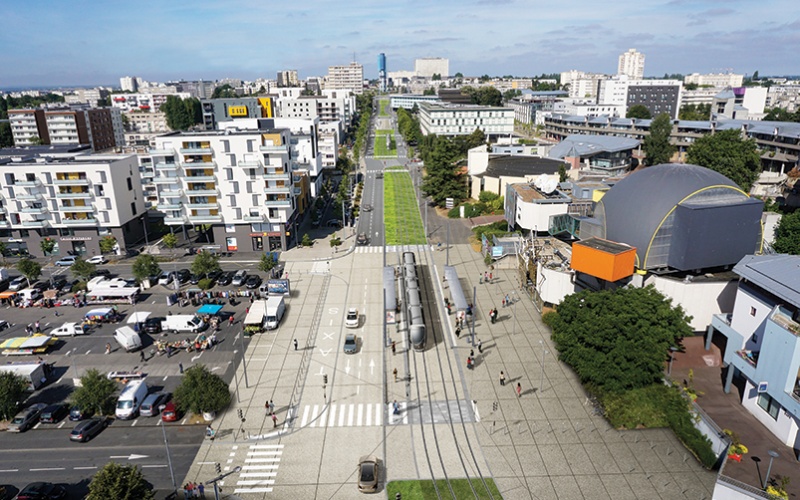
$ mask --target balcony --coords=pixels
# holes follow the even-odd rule
[[[59,193],[61,192],[55,194],[56,198],[65,199],[88,199],[93,197],[92,193],[88,191],[84,192],[71,192]],[[23,198],[18,197],[19,200]]]
[[[216,189],[189,189],[185,192],[187,196],[218,196],[220,192]]]
[[[264,186],[264,193],[277,194],[283,194],[288,195],[292,194],[292,187],[286,186]]]
[[[222,215],[213,215],[209,214],[207,215],[190,215],[188,218],[190,222],[197,223],[215,223],[222,222]]]
[[[258,148],[262,152],[288,153],[287,146],[285,145],[276,146],[272,145],[263,145]]]
[[[182,162],[181,165],[185,170],[194,170],[198,169],[205,170],[212,170],[216,169],[216,162]]]
[[[214,209],[219,208],[219,204],[217,203],[194,203],[190,202],[185,204],[186,207],[192,209]]]
[[[166,149],[160,149],[154,148],[156,149],[149,149],[148,153],[153,156],[165,156],[174,155],[176,151],[172,148]]]
[[[792,319],[792,315],[790,311],[778,306],[777,305],[769,317],[774,323],[796,336],[800,336],[800,324]]]
[[[266,218],[264,214],[247,214],[243,216],[243,220],[247,222],[264,222]]]
[[[208,147],[193,147],[191,148],[180,148],[180,153],[186,155],[197,155],[195,154],[204,155],[209,155],[213,154],[212,148]]]
[[[184,191],[179,189],[177,190],[167,189],[160,191],[160,195],[163,197],[178,197],[183,195]]]
[[[747,362],[751,366],[755,368],[757,365],[760,351],[745,350],[740,350],[735,352],[739,357]]]
[[[288,173],[268,173],[263,175],[264,180],[282,180],[288,182],[290,179],[290,174]]]
[[[175,177],[161,176],[157,176],[153,178],[152,182],[156,184],[170,184],[177,183],[180,181],[180,177],[174,176]]]
[[[32,180],[15,180],[14,184],[15,186],[24,187],[35,187],[40,186],[42,185],[41,181],[37,178],[36,178]]]
[[[9,220],[5,219],[0,219],[0,228],[9,228],[10,226],[11,225]]]
[[[48,211],[47,207],[42,206],[44,207],[24,207],[20,209],[20,213],[35,214],[43,214],[47,212],[49,212]]]
[[[166,211],[173,210],[179,210],[183,207],[180,203],[161,203],[157,205],[158,210]]]
[[[19,193],[15,194],[14,198],[21,201],[35,201],[42,200],[42,195],[39,193]]]
[[[292,206],[292,200],[290,199],[285,199],[281,200],[266,200],[264,203],[265,206],[278,207],[284,207],[291,208]]]
[[[155,164],[155,168],[156,170],[165,171],[172,171],[177,170],[177,165],[174,163],[157,163]]]
[[[74,179],[54,179],[53,182],[54,185],[63,186],[88,186],[90,182],[88,178],[78,178]]]
[[[65,212],[69,213],[76,212],[94,212],[94,207],[90,205],[78,206],[67,206],[63,205],[57,209],[61,212]]]
[[[182,177],[185,181],[190,183],[195,182],[216,182],[216,177],[212,175],[210,176],[205,175],[201,175],[187,176],[189,175]]]
[[[182,215],[178,216],[168,216],[164,218],[164,223],[168,225],[181,225],[185,223],[186,221],[186,217]]]
[[[263,166],[261,162],[257,160],[253,161],[240,161],[236,164],[240,167],[245,168],[259,168]]]
[[[50,224],[48,220],[27,220],[25,221],[21,221],[22,226],[26,228],[43,228]]]
[[[76,218],[68,218],[63,217],[60,223],[73,226],[86,225],[97,225],[98,221],[94,217]]]

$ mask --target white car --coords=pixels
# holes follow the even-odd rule
[[[100,255],[96,255],[86,260],[86,262],[90,263],[91,264],[104,264],[108,262],[106,258],[104,256]]]
[[[359,313],[357,308],[350,308],[347,313],[345,324],[346,328],[358,328],[359,324]]]
[[[56,267],[57,266],[63,266],[67,267],[71,266],[76,262],[77,258],[76,256],[65,256],[55,262]]]
[[[19,276],[10,282],[9,287],[9,291],[18,291],[24,288],[27,284],[27,279],[23,276]]]
[[[59,327],[54,329],[49,332],[49,335],[57,337],[64,336],[69,336],[82,335],[86,333],[83,327],[80,323],[68,322]]]

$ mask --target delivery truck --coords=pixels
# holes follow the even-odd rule
[[[8,372],[13,373],[24,378],[28,385],[27,390],[34,391],[44,384],[47,380],[47,373],[49,373],[49,367],[45,363],[35,362],[14,362],[0,365],[0,372]]]
[[[183,332],[196,333],[202,331],[206,328],[206,324],[201,318],[196,315],[167,315],[162,321],[162,331],[170,331],[174,333]]]
[[[285,304],[283,296],[272,296],[266,299],[266,312],[264,322],[264,328],[267,330],[276,329],[285,313]]]

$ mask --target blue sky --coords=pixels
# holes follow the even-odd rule
[[[558,2],[511,0],[417,0],[388,2],[381,0],[274,2],[262,0],[174,0],[166,1],[72,0],[68,1],[4,0],[0,42],[0,87],[66,85],[119,84],[119,76],[134,75],[149,80],[275,77],[277,69],[298,69],[301,77],[326,74],[328,65],[346,64],[355,59],[364,65],[366,77],[376,77],[378,53],[385,52],[389,71],[412,69],[416,57],[449,57],[451,73],[461,72],[467,75],[530,75],[575,69],[615,73],[618,54],[632,47],[646,54],[645,76],[679,73],[731,71],[748,74],[758,69],[761,75],[800,74],[800,9],[796,0],[565,0]]]

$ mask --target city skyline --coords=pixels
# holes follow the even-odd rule
[[[357,61],[364,65],[365,78],[377,78],[377,53],[386,53],[388,71],[412,70],[415,57],[448,57],[451,73],[528,76],[574,69],[615,74],[618,55],[632,47],[646,55],[645,76],[660,76],[666,73],[725,72],[783,75],[799,73],[792,49],[798,45],[800,22],[794,3],[787,0],[767,0],[754,9],[747,2],[710,0],[622,1],[606,4],[577,0],[567,8],[537,10],[514,0],[476,0],[470,3],[410,1],[379,5],[361,0],[349,3],[347,8],[318,0],[276,8],[250,0],[219,3],[205,0],[170,2],[167,6],[148,0],[137,3],[135,10],[93,0],[84,0],[67,8],[14,0],[6,4],[4,29],[0,39],[8,49],[0,57],[0,88],[35,86],[119,85],[119,76],[135,75],[151,81],[235,78],[274,78],[278,69],[297,69],[301,78],[326,75],[328,66]]]

